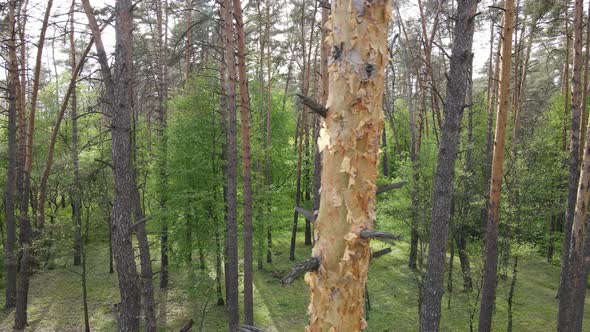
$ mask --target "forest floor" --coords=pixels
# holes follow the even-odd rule
[[[369,289],[371,308],[369,312],[367,331],[417,331],[418,315],[416,277],[407,266],[408,247],[405,242],[392,247],[393,252],[372,261],[370,270]],[[294,263],[288,260],[289,239],[276,232],[274,245],[276,249],[273,264],[265,264],[263,272],[255,271],[255,324],[266,331],[302,331],[307,323],[308,289],[302,279],[289,286],[282,286],[278,277],[291,269]],[[83,331],[83,313],[80,268],[71,266],[71,261],[56,261],[56,268],[35,274],[32,279],[29,297],[29,331]],[[202,320],[203,331],[227,331],[223,307],[217,306],[214,285],[214,274],[201,272],[187,273],[187,267],[176,267],[171,273],[171,285],[167,291],[158,291],[156,295],[160,331],[176,331],[190,319],[196,320],[194,331],[198,331]],[[555,331],[557,301],[555,297],[559,278],[559,266],[548,264],[537,253],[521,250],[513,309],[513,331]],[[108,272],[108,243],[99,242],[88,245],[88,294],[90,313],[90,324],[93,331],[115,331],[115,318],[111,306],[118,301],[117,276]],[[442,331],[469,331],[471,320],[477,328],[477,306],[473,307],[478,294],[477,285],[471,293],[462,292],[462,281],[458,258],[455,260],[453,275],[453,293],[446,291],[443,300]],[[497,301],[493,325],[495,331],[505,331],[507,324],[507,300],[511,278],[511,272],[507,278],[501,278],[498,286]],[[0,331],[10,331],[13,323],[13,312],[1,311],[0,316]],[[296,261],[305,260],[311,248],[304,246],[300,235]],[[478,284],[481,263],[473,258],[474,285]],[[590,306],[587,298],[586,317],[590,317]],[[374,249],[384,248],[382,244],[374,242]],[[590,331],[590,324],[586,323],[584,331]],[[157,290],[157,279],[154,283]]]

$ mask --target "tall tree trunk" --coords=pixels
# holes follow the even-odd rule
[[[322,7],[321,12],[321,20],[320,59],[320,82],[319,86],[320,90],[319,97],[319,101],[321,105],[326,106],[328,98],[329,77],[328,68],[328,61],[330,50],[328,43],[322,42],[328,37],[328,30],[325,26],[329,20],[330,11],[327,7]],[[321,189],[322,155],[317,144],[313,144],[314,148],[313,196],[313,212],[316,214],[320,207]],[[314,129],[313,142],[317,142],[323,122],[323,118],[318,115],[316,115],[314,123]],[[312,236],[312,243],[314,240]]]
[[[240,103],[242,158],[243,198],[244,250],[244,323],[248,325],[254,325],[253,281],[252,254],[252,198],[251,165],[250,130],[250,106],[247,71],[246,64],[246,51],[244,25],[242,11],[241,0],[233,0],[234,17],[236,21],[235,27],[237,36],[237,50],[239,78]]]
[[[382,108],[384,69],[388,62],[387,37],[391,9],[389,0],[367,3],[348,0],[336,0],[331,3],[332,17],[328,25],[332,28],[328,42],[332,49],[332,65],[335,70],[331,71],[327,107],[329,111],[318,142],[320,149],[324,154],[323,158],[321,203],[315,229],[315,243],[312,255],[321,261],[319,269],[306,275],[306,281],[310,287],[311,295],[309,330],[359,331],[366,326],[363,316],[363,306],[370,254],[369,239],[360,238],[360,230],[372,228],[375,216],[376,179],[378,171],[379,140],[384,122]]]
[[[492,168],[493,146],[493,136],[494,114],[498,100],[498,84],[500,71],[501,49],[501,43],[498,41],[495,64],[494,61],[493,51],[494,43],[494,22],[492,22],[490,30],[490,55],[488,71],[489,78],[488,87],[487,116],[486,145],[486,161],[483,168],[484,180],[484,185],[483,196],[486,200],[486,204],[481,211],[481,233],[484,234],[486,230],[488,220],[488,216],[490,184]],[[502,23],[504,19],[502,16]]]
[[[586,137],[585,134],[585,130],[587,126],[587,108],[586,110],[587,103],[589,80],[589,74],[590,52],[590,24],[586,23],[586,37],[585,44],[586,42],[585,52],[583,60],[584,64],[583,83],[583,91],[581,103],[581,120],[580,129],[581,133],[580,142],[585,142]],[[583,144],[580,144],[580,158],[584,157],[583,156]],[[587,16],[590,23],[590,6],[589,4]]]
[[[582,90],[586,88],[582,86],[581,75],[583,63],[582,47],[583,37],[582,33],[583,19],[583,0],[575,0],[574,7],[573,72],[571,83],[571,112],[570,147],[570,177],[566,215],[564,250],[562,254],[562,267],[559,294],[558,317],[558,331],[581,331],[583,312],[578,310],[577,306],[583,307],[586,285],[586,267],[583,261],[583,245],[585,233],[585,220],[588,197],[584,198],[587,190],[586,176],[587,169],[579,170],[580,122],[582,99]],[[587,153],[584,149],[584,160]],[[590,160],[583,162],[588,165]],[[585,145],[586,150],[589,145]],[[579,292],[584,292],[580,296]]]
[[[32,261],[32,235],[31,222],[29,216],[30,178],[32,167],[32,144],[34,125],[34,117],[39,87],[39,81],[43,48],[53,1],[49,0],[46,8],[37,49],[37,54],[31,102],[31,111],[29,115],[29,127],[26,133],[29,137],[23,137],[25,146],[24,164],[21,181],[22,181],[20,208],[20,215],[18,219],[20,233],[19,237],[21,249],[20,260],[17,282],[15,323],[14,327],[17,329],[23,329],[27,324],[27,318],[28,296],[30,277],[30,265]],[[21,113],[25,114],[25,106],[23,102],[21,105]]]
[[[457,246],[463,278],[463,282],[464,290],[470,292],[472,289],[472,280],[469,256],[467,252],[468,212],[471,208],[472,192],[471,188],[464,187],[463,202],[459,223],[454,231],[454,240]],[[473,82],[472,78],[473,68],[473,57],[472,55],[469,66],[469,79],[467,91],[466,101],[468,113],[467,116],[467,145],[465,155],[465,172],[468,186],[472,183],[474,175],[473,158],[474,139],[473,132]]]
[[[505,137],[509,101],[511,72],[512,41],[514,25],[514,0],[505,0],[502,38],[501,67],[499,89],[499,98],[492,163],[491,181],[485,246],[486,246],[486,255],[484,269],[483,287],[479,320],[479,331],[491,331],[492,315],[495,301],[498,255],[498,228],[503,169]]]
[[[307,121],[306,115],[306,111],[305,107],[301,104],[301,113],[298,118],[296,129],[295,145],[297,150],[296,182],[295,197],[295,206],[300,206],[301,202],[301,184],[302,162],[302,152],[303,131],[304,122]],[[295,257],[296,235],[297,235],[299,214],[295,209],[293,217],[293,222],[291,234],[289,256],[289,260],[294,261]]]
[[[238,286],[238,252],[237,247],[238,243],[237,234],[237,146],[236,95],[236,70],[233,23],[233,17],[234,13],[233,4],[233,0],[224,0],[220,10],[220,14],[224,24],[223,41],[225,57],[225,62],[227,66],[227,78],[225,82],[224,92],[227,97],[227,171],[226,175],[227,187],[227,225],[226,248],[226,290],[229,330],[233,331],[237,330],[239,323]]]
[[[265,121],[266,119],[265,142],[265,172],[266,190],[267,194],[265,203],[268,217],[271,217],[271,195],[270,195],[272,187],[271,152],[271,123],[272,101],[271,59],[271,23],[270,10],[271,4],[270,0],[266,0],[265,30],[266,44],[267,55],[266,53],[267,75],[267,89],[266,93],[267,103]],[[272,263],[272,223],[267,223],[267,263]]]
[[[441,303],[443,292],[444,268],[449,224],[451,217],[451,209],[454,185],[455,163],[459,146],[461,123],[469,81],[470,68],[477,1],[473,0],[462,0],[458,2],[451,58],[443,125],[441,129],[441,139],[439,149],[437,167],[434,184],[432,217],[428,255],[428,263],[425,282],[423,288],[423,300],[420,316],[420,326],[422,331],[437,331],[439,327],[441,314]]]
[[[158,80],[158,124],[157,135],[159,146],[158,157],[158,199],[160,207],[160,211],[159,215],[161,230],[160,238],[161,250],[160,288],[166,288],[168,285],[168,232],[167,209],[167,195],[168,190],[167,181],[167,138],[166,134],[167,120],[166,122],[167,114],[168,85],[167,74],[167,10],[168,4],[167,0],[155,0],[156,15],[157,23],[156,31],[157,35],[157,61],[158,70],[157,74]]]
[[[79,166],[78,145],[77,107],[76,85],[74,85],[71,96],[71,112],[70,116],[71,120],[72,139],[71,144],[71,153],[73,169],[72,207],[75,231],[74,240],[74,265],[80,265],[82,259],[81,255],[82,241],[81,229],[82,225],[81,204],[81,186]],[[69,36],[70,48],[70,65],[73,74],[75,72],[76,64],[76,52],[74,34],[74,8],[75,0],[73,0],[70,12],[70,32]]]
[[[119,288],[121,299],[121,306],[118,319],[120,331],[139,331],[140,293],[137,281],[138,277],[131,238],[131,212],[133,207],[134,175],[132,160],[130,127],[131,111],[130,89],[132,81],[132,5],[130,0],[117,0],[115,5],[116,19],[115,29],[116,37],[115,60],[114,75],[111,74],[107,56],[102,42],[101,33],[88,0],[82,0],[94,39],[103,78],[105,83],[111,116],[112,156],[115,187],[115,194],[112,212],[112,230],[114,255],[119,282]]]
[[[7,154],[8,162],[6,174],[6,182],[4,202],[6,229],[6,243],[4,247],[5,263],[5,308],[7,309],[15,307],[16,301],[17,256],[15,252],[16,240],[16,231],[15,204],[16,190],[15,183],[17,174],[16,172],[17,166],[16,162],[17,148],[17,109],[18,65],[16,53],[16,18],[15,14],[17,2],[16,0],[8,1],[8,14],[9,36],[7,43],[9,55],[8,72],[8,115],[7,146],[8,144]]]

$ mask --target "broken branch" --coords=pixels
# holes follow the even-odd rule
[[[295,209],[295,211],[299,213],[305,217],[305,218],[311,222],[315,222],[317,217],[316,214],[310,211],[298,206],[296,206]]]
[[[248,325],[242,325],[239,330],[241,332],[263,332],[265,331],[254,326]]]
[[[327,109],[323,106],[311,98],[307,96],[300,94],[296,94],[301,100],[302,103],[309,108],[314,112],[324,118],[327,116]]]
[[[191,331],[194,324],[194,320],[192,319],[190,319],[189,322],[187,322],[184,326],[183,325],[179,331],[182,332],[187,332]]]
[[[377,188],[377,194],[380,194],[387,191],[394,189],[400,188],[406,185],[408,183],[405,181],[400,181],[402,182],[393,183],[385,185],[379,185]]]
[[[373,259],[378,258],[382,256],[392,252],[392,249],[388,247],[389,248],[385,248],[372,253],[372,257]]]
[[[385,232],[373,230],[369,230],[365,229],[360,232],[360,237],[366,239],[376,239],[384,242],[391,243],[392,243],[391,240],[401,240],[400,236]]]
[[[283,285],[290,284],[305,273],[311,271],[315,271],[319,268],[320,264],[320,259],[316,257],[313,257],[308,260],[298,264],[294,267],[288,275],[284,277],[281,281]]]

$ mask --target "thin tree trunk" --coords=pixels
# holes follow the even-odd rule
[[[509,101],[511,70],[512,41],[514,25],[514,0],[505,0],[504,15],[502,37],[501,67],[499,89],[499,101],[498,105],[494,148],[493,152],[489,204],[486,235],[486,256],[484,268],[484,276],[482,296],[479,320],[479,331],[491,331],[493,309],[495,301],[498,255],[498,229],[504,155],[505,137]]]
[[[322,42],[328,37],[328,30],[325,26],[329,20],[330,11],[327,7],[322,7],[321,12],[321,23],[320,62],[320,86],[319,101],[321,105],[326,106],[328,98],[329,77],[328,68],[328,61],[330,50],[328,43]],[[314,164],[313,187],[313,212],[319,211],[320,206],[321,188],[322,155],[317,144],[313,144],[314,148]],[[320,132],[322,126],[323,120],[320,116],[315,116],[313,142],[317,142]],[[311,241],[315,242],[315,236],[313,236]]]
[[[168,272],[168,232],[167,209],[167,197],[168,191],[167,180],[167,142],[166,129],[167,125],[166,121],[167,113],[167,92],[168,88],[167,79],[167,23],[168,17],[167,10],[168,4],[167,0],[155,0],[156,16],[156,29],[157,67],[158,105],[158,122],[157,135],[159,146],[157,158],[158,168],[158,200],[160,207],[159,220],[160,218],[160,253],[161,257],[160,280],[160,288],[167,288],[169,279]]]
[[[185,67],[185,83],[189,81],[191,76],[191,67],[192,63],[191,62],[192,40],[192,18],[193,4],[193,0],[186,0],[185,15],[186,32]]]
[[[76,83],[74,85],[71,96],[71,125],[72,131],[71,152],[74,177],[73,179],[72,198],[72,209],[75,229],[74,242],[74,265],[80,265],[82,259],[81,255],[82,241],[81,229],[82,225],[81,204],[81,186],[79,166],[78,145],[77,107]],[[72,73],[75,73],[76,63],[76,52],[74,34],[74,8],[75,0],[73,0],[70,12],[70,32],[69,36],[70,46],[70,62]]]
[[[473,0],[463,0],[458,2],[452,52],[450,62],[449,81],[447,87],[447,96],[445,104],[444,122],[441,131],[441,136],[436,173],[434,183],[432,218],[430,233],[426,277],[423,288],[423,301],[420,314],[420,325],[422,331],[437,331],[439,327],[441,314],[441,302],[443,293],[444,265],[451,215],[451,210],[454,185],[455,165],[459,144],[462,115],[465,108],[465,99],[468,89],[473,39],[477,1]]]
[[[585,52],[583,62],[584,60],[583,87],[582,101],[581,112],[581,120],[580,131],[581,133],[580,142],[585,142],[586,137],[585,134],[585,130],[587,126],[587,108],[586,110],[588,93],[589,81],[589,73],[590,51],[590,25],[587,21],[586,28]],[[584,157],[583,156],[583,144],[580,144],[580,158]],[[590,20],[590,4],[588,7],[588,12],[589,22]]]
[[[101,31],[108,25],[103,23],[103,27],[99,27],[92,13],[94,23],[91,28],[93,34],[93,38],[89,42],[84,50],[72,75],[58,114],[57,118],[52,131],[48,149],[47,158],[39,186],[38,215],[37,227],[41,229],[44,227],[45,217],[44,207],[47,193],[47,186],[53,162],[55,146],[61,123],[68,105],[69,99],[73,91],[76,82],[85,62],[87,56],[95,42],[95,33],[100,36]],[[107,81],[112,81],[110,75],[108,58],[101,40],[96,42],[97,52],[103,77],[108,73],[109,77]],[[107,98],[114,95],[112,82],[107,84]],[[83,0],[83,5],[86,6],[86,2]],[[90,10],[92,9],[89,5]],[[113,100],[109,98],[108,100]]]
[[[303,130],[302,128],[306,120],[306,112],[305,107],[301,105],[302,109],[298,119],[298,125],[296,131],[296,136],[295,143],[297,151],[296,181],[295,198],[295,206],[300,206],[301,200],[301,184],[302,162],[302,152]],[[294,210],[293,221],[290,244],[289,256],[289,260],[294,261],[295,257],[296,235],[297,235],[299,214],[297,210]]]
[[[482,234],[485,233],[488,221],[489,198],[491,174],[492,170],[493,144],[493,136],[494,112],[497,106],[500,69],[501,51],[501,43],[499,42],[497,46],[496,58],[495,65],[493,65],[493,57],[494,23],[492,23],[490,38],[490,59],[488,73],[490,76],[490,80],[488,86],[488,100],[487,119],[486,142],[486,161],[484,165],[484,188],[483,195],[486,200],[486,204],[481,213],[481,224]],[[504,18],[503,16],[502,21],[503,23]]]
[[[4,196],[6,231],[7,235],[6,240],[6,245],[4,246],[6,279],[5,292],[5,309],[14,308],[16,303],[17,256],[15,252],[16,240],[16,234],[15,203],[16,191],[15,184],[17,173],[16,157],[17,153],[17,108],[18,66],[16,52],[16,20],[15,15],[17,0],[8,1],[8,13],[9,35],[7,42],[9,55],[8,72],[8,123],[7,138],[8,142],[7,157],[8,161],[6,177],[5,198]]]
[[[315,227],[317,236],[312,255],[321,261],[318,271],[310,272],[306,277],[311,293],[309,330],[359,331],[366,326],[363,316],[364,296],[370,257],[369,240],[360,237],[359,230],[372,228],[375,210],[376,180],[378,169],[379,140],[384,123],[382,108],[384,70],[388,63],[387,38],[391,7],[389,1],[365,3],[348,0],[338,0],[331,2],[332,18],[329,24],[332,29],[328,42],[332,49],[332,65],[337,69],[330,74],[329,95],[327,106],[329,112],[318,142],[321,151],[326,152],[323,157],[321,204]],[[360,19],[363,25],[350,25]],[[353,43],[353,34],[359,38]]]
[[[271,187],[272,183],[271,162],[271,123],[272,101],[272,91],[271,68],[271,46],[270,13],[270,0],[266,0],[266,5],[265,26],[266,46],[267,52],[266,56],[267,70],[267,90],[266,99],[267,97],[266,118],[265,161],[265,175],[267,196],[266,197],[266,206],[268,218],[271,214]],[[272,223],[267,223],[267,263],[272,263]]]
[[[517,278],[517,274],[518,256],[514,256],[513,264],[512,279],[510,286],[510,288],[508,298],[508,321],[507,332],[512,332],[513,326],[513,299],[515,291],[515,287]]]

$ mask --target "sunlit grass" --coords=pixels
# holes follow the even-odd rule
[[[392,247],[393,252],[372,261],[369,280],[369,291],[372,309],[369,313],[367,331],[418,331],[418,294],[415,275],[407,266],[408,245],[402,242]],[[209,254],[207,271],[200,271],[198,267],[176,266],[171,273],[171,287],[165,292],[160,292],[156,278],[154,283],[159,321],[161,331],[176,331],[192,318],[197,332],[203,317],[203,331],[227,331],[224,308],[216,305],[216,300],[212,256]],[[302,279],[288,286],[281,285],[279,277],[288,271],[295,263],[288,260],[289,233],[286,229],[276,229],[274,240],[275,252],[273,264],[264,264],[264,269],[260,271],[255,268],[255,318],[257,326],[268,331],[302,331],[307,323],[308,289]],[[83,327],[82,295],[79,268],[71,266],[71,262],[62,258],[56,260],[55,269],[43,271],[32,276],[29,304],[29,331],[80,331]],[[555,297],[559,278],[559,266],[547,264],[542,258],[532,253],[524,253],[519,262],[518,278],[514,300],[514,331],[554,331],[555,327],[557,301]],[[98,242],[88,245],[88,274],[90,322],[93,331],[115,331],[116,324],[111,305],[119,301],[116,274],[108,274],[108,258],[107,243]],[[443,308],[442,331],[469,331],[470,320],[478,289],[470,293],[463,292],[459,261],[456,257],[453,275],[454,293],[446,292],[443,298]],[[505,331],[507,323],[507,299],[511,274],[506,279],[501,278],[498,287],[494,324],[494,331]],[[311,248],[303,245],[303,221],[296,254],[297,261],[305,260],[309,255]],[[0,331],[9,331],[13,324],[13,312],[1,311],[0,316]],[[481,260],[472,256],[475,288],[480,278]],[[384,248],[384,244],[373,242],[374,249]],[[478,314],[477,310],[474,315],[476,330]],[[586,313],[590,312],[590,306],[586,305]],[[156,264],[154,271],[160,270]],[[584,330],[590,331],[588,324]]]

